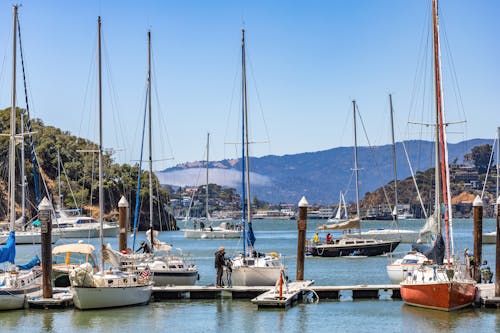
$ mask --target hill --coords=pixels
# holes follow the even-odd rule
[[[297,203],[304,194],[310,203],[324,205],[337,203],[340,190],[346,192],[346,201],[353,201],[355,197],[353,170],[353,147],[339,147],[322,151],[280,156],[270,155],[257,158],[251,156],[250,161],[252,189],[252,198],[255,194],[259,199],[274,203],[284,202]],[[393,179],[392,152],[391,144],[374,147],[358,147],[358,155],[360,196],[375,190]],[[196,181],[200,172],[204,172],[205,162],[200,161],[180,164],[156,173],[162,185],[189,186],[199,185]],[[210,162],[210,169],[209,182],[224,186],[235,187],[240,193],[241,163],[239,159]],[[414,171],[425,171],[433,166],[434,150],[434,143],[427,141],[416,140],[404,142]],[[473,139],[449,145],[449,160],[461,162],[465,154],[469,153],[472,147],[492,142],[486,139]],[[398,171],[398,179],[403,179],[411,175],[403,148],[403,143],[397,142],[396,148]]]

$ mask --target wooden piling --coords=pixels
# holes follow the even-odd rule
[[[46,197],[44,197],[38,207],[38,218],[41,223],[41,246],[42,278],[43,298],[52,298],[53,294],[52,283],[52,244],[51,240],[52,230],[52,206]]]
[[[477,195],[473,203],[473,211],[474,227],[473,231],[474,245],[474,279],[477,283],[481,283],[481,273],[480,268],[482,261],[482,241],[483,207],[483,203],[480,197]]]
[[[304,195],[298,203],[299,210],[298,223],[297,221],[298,231],[297,258],[296,279],[298,281],[304,281],[304,272],[305,250],[305,245],[307,225],[307,213],[308,203]]]
[[[122,196],[118,204],[119,210],[119,251],[122,251],[127,249],[127,232],[128,212],[129,204],[125,197],[123,196]]]
[[[496,258],[495,279],[495,297],[500,297],[500,196],[497,198],[496,205]]]

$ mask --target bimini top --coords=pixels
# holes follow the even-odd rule
[[[91,254],[94,250],[94,246],[89,244],[79,243],[75,243],[71,244],[66,244],[54,247],[53,251],[52,249],[52,254],[55,255],[69,252],[87,254]]]

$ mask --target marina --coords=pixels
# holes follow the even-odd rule
[[[205,323],[205,329],[216,332],[221,326],[234,329],[239,327],[245,330],[255,329],[259,324],[266,323],[267,327],[276,327],[277,323],[271,321],[273,311],[259,310],[257,305],[251,303],[251,299],[268,291],[273,287],[248,287],[216,288],[213,264],[213,254],[221,244],[227,248],[227,256],[232,256],[239,251],[238,240],[232,239],[213,240],[185,239],[182,230],[160,234],[161,240],[190,250],[200,272],[200,279],[194,286],[154,287],[151,302],[146,306],[95,311],[91,310],[81,311],[72,309],[62,296],[68,297],[67,293],[60,293],[62,309],[54,308],[54,301],[45,305],[42,300],[30,301],[30,309],[11,312],[0,312],[0,322],[18,327],[28,320],[42,320],[56,332],[81,328],[84,322],[88,330],[96,327],[91,322],[105,320],[104,326],[109,328],[119,320],[129,327],[136,328],[146,325],[146,318],[155,318],[156,325],[164,324],[164,317],[171,319],[170,326],[180,328],[180,321],[190,319],[181,325],[190,332],[201,326],[192,318],[211,318],[215,321]],[[305,278],[315,280],[313,285],[307,287],[317,294],[319,301],[299,302],[278,319],[284,327],[299,323],[305,328],[310,328],[324,310],[359,320],[360,327],[387,327],[391,330],[397,330],[402,319],[405,323],[418,323],[420,327],[434,330],[441,326],[454,327],[464,323],[463,318],[467,318],[468,324],[483,329],[493,329],[500,318],[500,314],[486,307],[492,306],[491,292],[493,284],[480,285],[482,299],[477,299],[480,303],[454,314],[438,315],[432,310],[418,310],[403,304],[398,294],[399,286],[390,283],[384,266],[393,260],[389,255],[356,259],[305,257]],[[287,272],[289,280],[295,280],[297,232],[297,221],[264,220],[254,221],[259,247],[267,251],[279,251],[286,259]],[[472,247],[472,220],[455,220],[455,230],[458,248]],[[20,246],[18,254],[21,261],[36,251],[38,246]],[[494,272],[494,245],[483,245],[483,257],[491,261]],[[244,318],[255,317],[257,322],[251,320],[243,325],[225,322],[235,314]],[[404,227],[417,231],[422,226],[423,220],[407,220]],[[307,240],[312,238],[315,228],[323,222],[312,220],[308,222]],[[364,226],[383,227],[387,225],[387,221],[367,222],[361,221]],[[409,248],[409,244],[401,244],[395,257],[402,256]],[[105,238],[105,242],[116,248],[118,240],[114,238]],[[491,228],[496,222],[491,219],[484,219],[484,227]],[[392,321],[382,326],[378,323],[379,317]],[[361,318],[356,316],[361,310],[365,315]],[[127,319],[133,312],[136,320]],[[146,237],[146,233],[139,233],[138,238]],[[97,239],[89,240],[97,246]],[[30,314],[26,319],[22,313]],[[295,317],[300,313],[301,319]]]

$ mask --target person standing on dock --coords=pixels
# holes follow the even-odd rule
[[[219,251],[215,252],[215,267],[217,271],[216,280],[216,287],[220,287],[219,288],[223,287],[222,281],[223,269],[225,265],[226,260],[224,256],[225,256],[225,248],[220,246]]]

